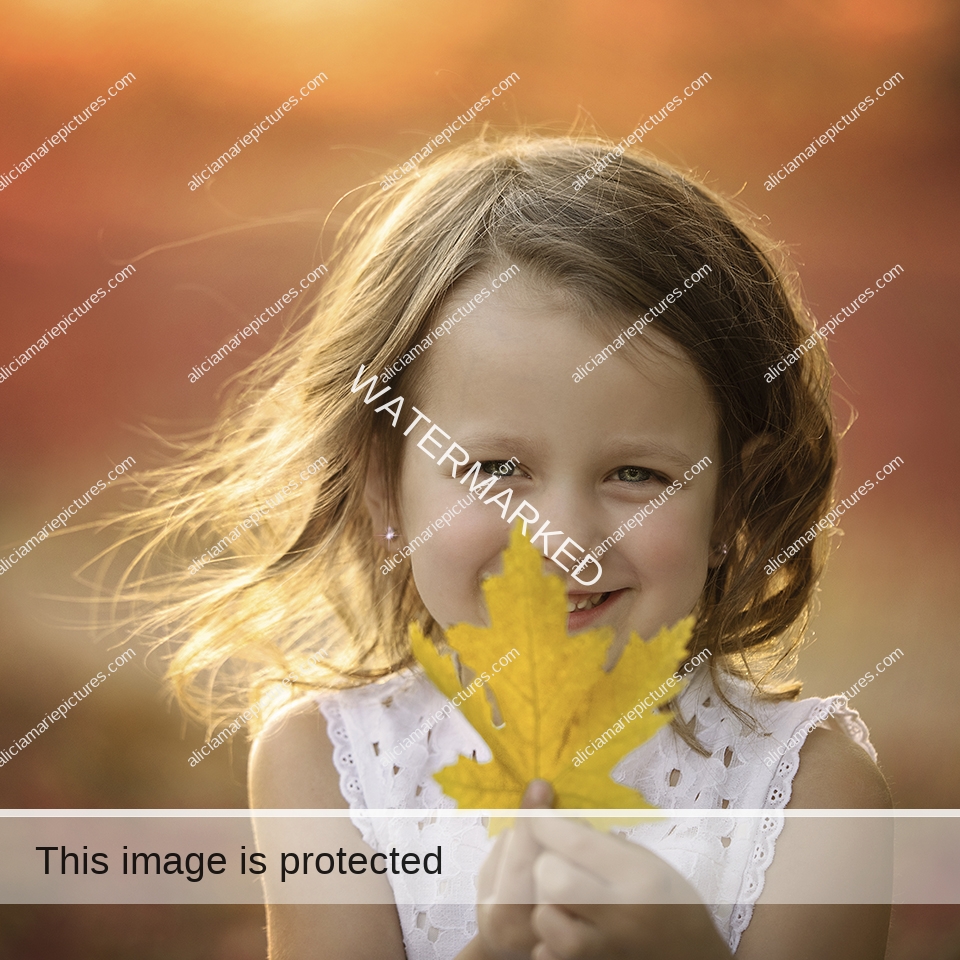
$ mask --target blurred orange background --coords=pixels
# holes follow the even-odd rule
[[[583,122],[618,140],[706,71],[712,80],[646,136],[645,146],[747,204],[798,260],[806,296],[820,318],[831,316],[896,263],[905,271],[830,337],[838,416],[859,415],[842,443],[841,496],[898,456],[905,464],[845,516],[800,672],[810,696],[840,692],[898,647],[904,658],[857,696],[898,807],[960,807],[960,699],[955,694],[958,558],[957,327],[958,7],[946,0],[801,0],[732,2],[624,0],[463,4],[257,0],[247,4],[6,0],[0,37],[0,172],[6,172],[122,76],[137,79],[0,193],[1,364],[6,364],[128,262],[137,272],[0,386],[0,544],[13,550],[127,456],[143,468],[161,454],[138,430],[146,422],[168,435],[208,424],[228,379],[273,342],[295,315],[274,321],[194,385],[188,371],[325,258],[344,195],[395,168],[504,77],[516,72],[520,80],[456,137],[469,139],[479,125],[562,133]],[[223,807],[244,805],[245,744],[238,741],[192,770],[186,760],[206,736],[165,703],[158,664],[141,655],[0,771],[0,804],[5,807]],[[119,652],[84,630],[76,606],[54,598],[89,595],[72,574],[105,543],[83,532],[45,542],[0,579],[0,747],[19,737]],[[0,907],[0,957],[263,957],[262,913],[254,908]],[[960,921],[955,910],[914,907],[896,911],[890,958],[960,957]],[[897,71],[904,81],[771,192],[764,179]],[[329,79],[194,193],[188,180],[321,70]],[[108,490],[84,509],[78,523],[123,506]]]

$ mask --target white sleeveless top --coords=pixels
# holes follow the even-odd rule
[[[695,752],[669,725],[621,760],[612,773],[615,779],[640,791],[649,802],[664,809],[750,809],[779,811],[788,803],[801,749],[809,730],[828,715],[876,761],[866,726],[842,696],[767,704],[753,698],[751,683],[727,676],[723,682],[728,699],[756,719],[759,731],[751,731],[719,700],[706,664],[693,670],[690,681],[675,700],[684,719],[695,718],[695,734],[710,756]],[[352,809],[454,809],[457,804],[443,793],[431,774],[455,762],[460,754],[486,762],[491,751],[458,710],[436,722],[433,717],[446,700],[417,667],[365,687],[314,694],[327,723],[342,794]],[[442,842],[445,858],[441,875],[388,876],[396,899],[408,960],[451,960],[476,934],[476,877],[492,843],[482,818],[370,818],[351,814],[366,843],[378,850],[433,850]],[[655,852],[693,884],[722,935],[735,952],[760,895],[784,818],[774,813],[765,818],[663,818],[615,831]],[[401,742],[424,724],[430,733],[403,750]],[[762,759],[780,748],[780,759],[767,766]]]

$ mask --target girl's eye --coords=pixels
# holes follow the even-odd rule
[[[506,477],[513,476],[517,466],[508,460],[488,460],[481,462],[480,469],[482,472],[501,477]]]
[[[655,479],[655,475],[649,469],[631,466],[619,468],[617,475],[617,479],[621,481],[633,483],[640,483]]]

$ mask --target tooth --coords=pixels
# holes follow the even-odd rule
[[[601,593],[597,593],[581,598],[576,601],[568,598],[568,612],[572,612],[575,610],[583,611],[592,609],[599,605],[607,594]]]

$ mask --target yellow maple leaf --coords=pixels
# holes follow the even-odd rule
[[[665,685],[686,657],[694,618],[687,617],[646,643],[634,632],[613,670],[602,670],[614,633],[609,626],[568,635],[566,588],[560,577],[543,573],[541,555],[516,525],[503,558],[504,573],[483,582],[491,627],[457,624],[445,632],[447,643],[478,677],[487,666],[515,649],[518,654],[486,683],[494,695],[503,723],[495,727],[491,706],[482,689],[461,701],[460,710],[492,750],[493,760],[482,764],[466,756],[434,775],[444,792],[464,808],[518,808],[528,782],[539,777],[552,783],[556,808],[652,808],[639,792],[615,782],[609,774],[621,758],[654,735],[671,718],[648,710],[630,719],[626,714],[660,686],[673,697],[686,681]],[[449,698],[463,689],[453,659],[441,654],[415,623],[409,626],[413,652],[430,679]],[[591,743],[596,749],[590,757],[581,752]]]

